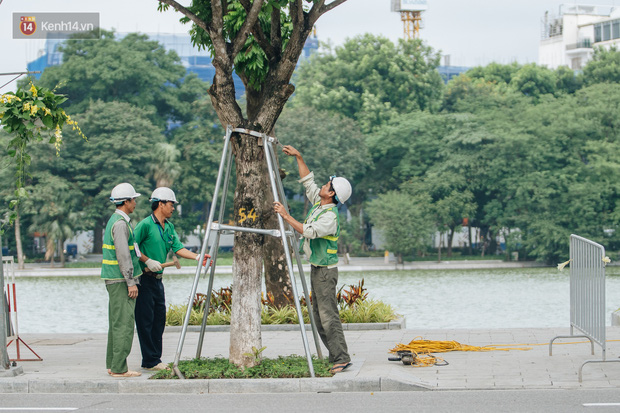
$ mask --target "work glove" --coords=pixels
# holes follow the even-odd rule
[[[162,271],[162,267],[160,262],[157,261],[152,259],[148,259],[145,263],[150,271],[153,272],[158,272]]]
[[[203,267],[206,266],[207,260],[212,257],[209,254],[205,254],[202,260],[202,265]],[[197,255],[196,258],[197,261],[200,262],[200,255]],[[211,266],[211,263],[210,264]]]

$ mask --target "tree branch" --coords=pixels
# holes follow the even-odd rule
[[[329,11],[347,1],[348,0],[335,0],[330,3],[321,7],[319,13],[319,15],[321,15]]]
[[[240,52],[246,41],[251,31],[250,28],[254,27],[258,21],[258,17],[262,7],[264,0],[255,0],[250,11],[247,14],[246,20],[244,22],[240,30],[235,38],[232,42],[233,45],[232,50],[232,55],[233,59]]]
[[[281,10],[274,7],[271,14],[271,45],[275,50],[278,56],[280,56],[282,52],[281,19]]]
[[[269,60],[275,57],[277,52],[267,38],[261,27],[259,18],[257,19],[252,29],[252,33],[260,46],[263,50],[267,56]],[[247,0],[239,0],[248,15],[251,11],[251,3]]]
[[[193,13],[189,10],[174,0],[157,0],[161,3],[163,3],[173,7],[173,8],[187,17],[198,26],[207,32],[209,32],[210,28],[208,24],[204,21],[199,18]]]
[[[215,0],[217,1],[211,1],[212,17],[212,24],[211,31],[209,32],[214,49],[214,58],[228,56],[228,50],[224,36],[223,19],[223,13],[222,2]]]

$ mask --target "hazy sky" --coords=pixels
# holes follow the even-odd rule
[[[520,63],[536,62],[541,29],[540,23],[545,11],[557,14],[561,3],[576,4],[620,5],[620,0],[580,1],[526,0],[428,0],[428,11],[423,13],[423,27],[420,35],[430,46],[446,55],[450,55],[450,64],[457,66],[469,66],[484,65],[493,61],[504,63],[516,61]],[[156,0],[2,0],[0,7],[0,73],[25,71],[27,62],[36,59],[43,44],[41,40],[12,40],[12,13],[17,12],[99,12],[102,29],[114,28],[120,32],[138,31],[143,32],[186,33],[188,28],[178,22],[180,15],[174,12],[158,13]],[[321,17],[317,24],[317,31],[320,41],[330,41],[335,45],[341,44],[348,38],[367,32],[384,35],[394,41],[402,36],[403,28],[399,14],[390,12],[391,0],[349,0]],[[10,79],[3,75],[0,79],[0,86]],[[191,0],[181,0],[181,4],[189,4]]]

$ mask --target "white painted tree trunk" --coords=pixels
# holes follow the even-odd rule
[[[262,348],[261,325],[261,282],[262,254],[258,251],[250,257],[246,256],[240,261],[235,259],[233,278],[233,291],[230,332],[230,344],[229,353],[231,362],[241,367],[251,367],[257,364],[256,358],[252,356],[253,352],[252,347],[258,349]]]

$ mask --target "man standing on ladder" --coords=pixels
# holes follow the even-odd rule
[[[337,206],[338,202],[344,203],[348,200],[352,192],[351,184],[345,178],[332,176],[326,184],[319,188],[314,181],[314,175],[309,170],[300,152],[292,146],[288,145],[283,147],[283,152],[290,156],[295,156],[301,178],[299,182],[303,184],[306,190],[306,195],[313,205],[303,224],[291,217],[280,202],[274,202],[274,210],[302,236],[300,249],[310,258],[311,270],[312,309],[320,337],[329,352],[329,362],[334,364],[331,373],[340,373],[351,365],[351,361],[341,323],[336,298],[336,288],[338,280],[338,269],[337,242],[340,232],[339,218]]]
[[[143,271],[142,279],[139,288],[140,295],[135,307],[136,324],[142,355],[142,368],[150,370],[160,370],[168,368],[161,360],[166,316],[165,293],[162,280],[163,270],[161,263],[165,262],[168,252],[171,251],[184,258],[199,260],[199,255],[186,249],[180,241],[172,223],[168,221],[174,212],[177,201],[174,192],[168,187],[159,187],[154,190],[150,200],[153,213],[141,221],[136,227],[135,233],[136,239],[142,253],[140,260]],[[202,266],[206,265],[206,260],[211,257],[206,253],[202,260]]]
[[[127,358],[131,351],[134,333],[134,311],[138,294],[138,278],[141,273],[139,262],[140,253],[136,246],[129,216],[136,208],[136,199],[140,194],[136,193],[132,185],[128,183],[121,183],[113,188],[110,199],[116,206],[116,210],[107,223],[103,241],[103,255],[101,277],[104,281],[109,295],[109,324],[106,363],[108,373],[114,377],[136,377],[142,374],[128,369]]]

